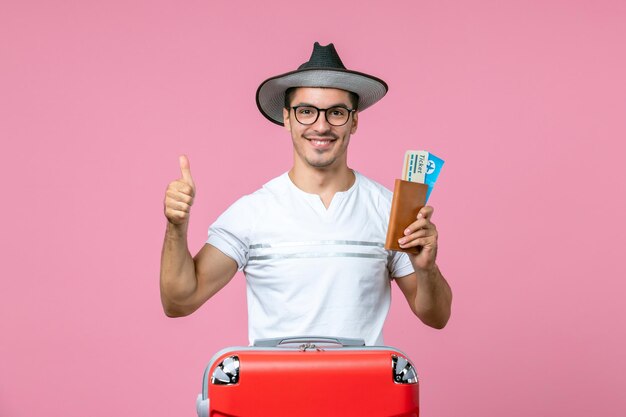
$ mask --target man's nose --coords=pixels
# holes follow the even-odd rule
[[[320,110],[317,119],[313,125],[313,129],[319,132],[326,132],[330,130],[331,126],[328,122],[326,118],[326,110]]]

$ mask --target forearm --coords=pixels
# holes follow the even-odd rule
[[[197,281],[194,261],[189,251],[187,244],[187,225],[176,226],[168,222],[165,235],[161,257],[160,286],[162,300],[167,314],[168,304],[184,304],[186,300],[192,297],[197,288]]]
[[[446,325],[450,317],[451,311],[452,292],[448,284],[435,263],[430,269],[421,269],[414,264],[414,267],[417,280],[417,289],[415,297],[415,307],[414,311],[421,321],[432,327],[440,329]]]

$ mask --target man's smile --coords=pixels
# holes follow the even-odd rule
[[[332,143],[336,141],[337,139],[336,137],[320,136],[321,137],[313,136],[304,136],[304,138],[308,140],[315,148],[323,148],[330,147]]]

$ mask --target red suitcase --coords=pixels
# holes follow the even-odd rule
[[[287,416],[291,417],[328,416],[419,417],[418,379],[415,368],[403,353],[391,347],[379,346],[365,347],[363,340],[317,337],[300,337],[258,340],[253,347],[238,347],[224,349],[215,355],[205,370],[202,391],[197,400],[198,417],[236,417]]]

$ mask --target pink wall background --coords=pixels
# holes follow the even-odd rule
[[[624,159],[626,92],[626,3],[622,1],[500,1],[306,2],[307,10],[292,1],[255,2],[199,1],[5,1],[0,2],[0,119],[2,198],[0,301],[0,416],[193,416],[205,364],[219,348],[247,343],[244,281],[242,275],[193,316],[175,320],[163,316],[158,295],[159,256],[165,222],[161,205],[166,184],[178,176],[178,154],[188,153],[198,190],[189,241],[194,253],[205,241],[207,227],[229,204],[290,167],[291,149],[287,133],[267,122],[256,110],[253,93],[264,78],[293,69],[308,59],[313,41],[334,42],[348,67],[380,76],[391,85],[387,98],[362,114],[360,128],[351,145],[350,166],[388,186],[400,175],[404,150],[426,148],[447,161],[431,201],[441,236],[439,262],[455,293],[453,317],[445,331],[430,330],[415,320],[397,290],[386,329],[386,343],[401,348],[413,358],[421,374],[422,416],[626,416],[624,268],[626,194]]]

